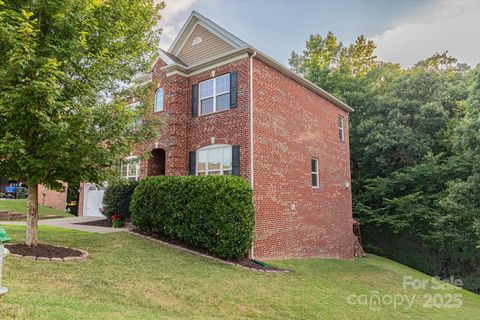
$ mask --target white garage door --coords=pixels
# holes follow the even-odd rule
[[[84,203],[84,210],[83,215],[85,216],[104,217],[100,210],[103,206],[103,198],[105,190],[103,186],[92,184],[85,184]]]

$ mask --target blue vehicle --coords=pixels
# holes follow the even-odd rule
[[[17,187],[12,186],[8,186],[4,188],[4,193],[6,198],[16,198]]]
[[[17,187],[8,186],[6,187],[5,188],[5,193],[8,193],[6,194],[11,193],[16,194],[17,188]]]
[[[25,187],[17,186],[8,186],[4,188],[3,187],[3,191],[4,192],[0,191],[0,197],[10,198],[15,199],[25,199],[27,196],[28,189]]]

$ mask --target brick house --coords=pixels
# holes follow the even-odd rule
[[[256,212],[256,226],[253,246],[250,254],[258,258],[302,258],[313,257],[354,258],[353,245],[348,122],[348,113],[353,111],[350,107],[312,83],[299,76],[281,64],[231,34],[198,13],[193,12],[168,50],[160,52],[151,72],[136,79],[138,84],[152,83],[155,94],[154,114],[166,117],[166,123],[161,129],[161,137],[152,144],[140,146],[136,152],[151,152],[152,157],[148,161],[136,162],[129,161],[122,165],[122,175],[128,179],[159,175],[184,175],[235,174],[249,180],[253,189]],[[82,194],[80,204],[86,203]]]

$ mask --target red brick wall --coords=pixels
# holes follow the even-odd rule
[[[47,189],[43,185],[39,185],[38,190],[38,201],[40,205],[44,205],[47,207],[53,208],[62,211],[66,211],[66,202],[67,196],[66,192],[59,192]],[[67,188],[67,184],[64,184],[65,188]]]
[[[353,258],[350,188],[345,188],[345,182],[350,182],[348,135],[348,114],[331,103],[255,59],[254,64],[254,121],[255,149],[254,153],[255,173],[254,198],[256,209],[256,229],[254,255],[259,258],[322,257]],[[161,148],[166,151],[166,175],[188,175],[188,152],[210,144],[237,144],[241,146],[241,176],[250,179],[249,86],[249,59],[245,58],[189,77],[174,75],[168,77],[159,69],[165,64],[161,60],[153,69],[153,83],[164,88],[164,111],[154,115],[167,119],[161,130],[161,136],[158,140],[137,148],[137,152]],[[203,116],[191,118],[191,85],[212,77],[212,70],[217,76],[233,71],[238,72],[238,108]],[[320,188],[312,190],[311,183],[311,157],[319,158]],[[345,118],[346,142],[339,142],[337,122],[338,114]],[[142,161],[141,176],[148,176],[148,161]]]
[[[190,152],[204,146],[212,144],[212,138],[215,138],[215,144],[221,144],[240,145],[240,175],[248,180],[250,176],[250,172],[249,113],[249,59],[245,58],[205,72],[195,75],[189,79],[189,86],[211,78],[211,71],[215,70],[215,76],[219,76],[234,71],[238,73],[237,88],[237,107],[224,111],[207,115],[190,118],[187,129],[188,133],[187,138],[187,148]],[[191,93],[188,102],[191,110]]]
[[[161,86],[164,90],[164,108],[162,112],[151,113],[156,117],[160,117],[164,119],[163,124],[159,127],[160,135],[159,139],[146,145],[138,146],[135,151],[136,154],[150,151],[159,148],[165,150],[165,175],[183,175],[187,174],[187,167],[186,132],[187,122],[190,112],[190,108],[188,104],[189,95],[191,95],[187,79],[180,75],[173,75],[167,78],[160,68],[166,64],[160,59],[153,69],[153,82],[152,95]],[[141,166],[141,178],[156,173],[154,172],[148,172],[148,161],[142,161]]]
[[[147,151],[160,147],[166,151],[165,175],[188,175],[188,152],[212,144],[228,144],[241,146],[240,155],[241,175],[249,179],[249,95],[249,60],[245,58],[219,67],[211,69],[191,77],[184,77],[180,75],[172,75],[168,77],[159,69],[166,64],[161,59],[153,69],[153,83],[160,87],[164,88],[164,111],[154,114],[166,119],[165,124],[159,129],[161,134],[158,140],[146,145],[137,148],[136,153]],[[237,91],[238,89],[237,107],[225,111],[191,118],[191,95],[192,85],[208,79],[212,77],[211,71],[215,71],[215,77],[237,70],[238,76]],[[141,165],[141,177],[148,176],[148,161],[143,161]]]
[[[348,128],[343,142],[338,139],[338,115],[344,116],[346,128],[348,121],[348,114],[341,109],[256,59],[254,59],[254,167],[254,198],[256,210],[256,231],[254,249],[254,255],[259,258],[324,257],[353,258],[351,192],[350,188],[345,188],[345,182],[350,183]],[[311,157],[318,158],[320,187],[314,190],[311,185]]]

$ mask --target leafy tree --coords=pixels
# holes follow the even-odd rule
[[[480,291],[480,253],[476,247],[480,242],[480,100],[480,71],[471,72],[468,66],[460,63],[446,52],[438,53],[419,62],[412,68],[403,69],[397,64],[378,61],[374,55],[375,44],[362,37],[346,48],[330,32],[325,39],[319,36],[311,36],[302,55],[293,52],[290,61],[292,69],[345,101],[356,109],[349,121],[352,169],[352,189],[354,214],[363,226],[367,249],[385,255],[431,274],[444,276],[455,275],[464,278],[468,289]]]
[[[154,122],[147,119],[139,129],[135,124],[142,111],[125,108],[124,84],[130,82],[135,73],[145,68],[158,43],[159,31],[155,29],[163,3],[155,6],[153,0],[48,0],[14,1],[0,0],[0,174],[25,181],[29,185],[28,215],[26,245],[38,245],[37,221],[38,217],[38,185],[42,184],[52,189],[62,190],[62,181],[86,181],[99,182],[105,180],[118,158],[129,154],[133,144],[151,137],[155,133],[148,129]]]
[[[454,145],[459,154],[472,165],[472,169],[469,173],[469,176],[460,180],[454,180],[449,183],[448,191],[448,195],[441,203],[446,213],[438,223],[445,232],[444,236],[448,237],[449,243],[455,243],[460,247],[465,247],[466,242],[470,243],[473,241],[480,247],[480,65],[474,72],[474,80],[472,84],[470,94],[466,104],[467,106],[466,114],[455,130]]]

